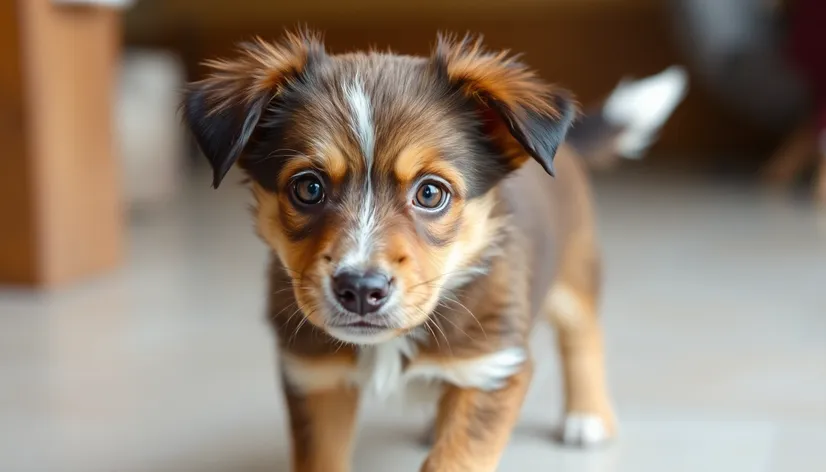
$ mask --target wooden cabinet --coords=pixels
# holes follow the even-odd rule
[[[105,8],[53,5],[50,0],[9,0],[0,3],[0,109],[2,154],[0,158],[0,284],[21,284],[35,286],[55,286],[113,269],[119,264],[123,251],[123,230],[118,165],[114,152],[112,113],[112,96],[121,39],[120,13]]]

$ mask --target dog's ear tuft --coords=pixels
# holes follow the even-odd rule
[[[190,84],[186,90],[182,106],[184,120],[213,169],[213,186],[217,188],[226,174],[244,153],[262,117],[272,102],[291,81],[306,73],[313,64],[326,56],[319,36],[306,30],[300,30],[294,33],[287,33],[284,40],[278,43],[268,42],[258,38],[250,42],[240,44],[237,58],[206,61],[205,66],[211,69],[205,79]]]
[[[499,147],[515,168],[524,163],[528,156],[538,161],[549,174],[553,175],[553,158],[578,112],[578,107],[569,93],[544,82],[537,77],[535,73],[507,51],[493,52],[484,49],[481,38],[466,36],[462,39],[449,35],[440,35],[432,59],[438,75],[475,102],[479,109],[484,131]]]

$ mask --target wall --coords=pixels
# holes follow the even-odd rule
[[[283,28],[303,23],[324,31],[329,49],[339,51],[373,45],[406,53],[426,54],[438,30],[483,32],[490,46],[516,50],[546,78],[573,89],[584,104],[599,100],[626,74],[638,76],[653,73],[682,60],[675,47],[663,2],[651,0],[519,0],[508,2],[489,0],[425,0],[417,2],[385,2],[378,0],[307,0],[300,2],[272,2],[201,0],[143,0],[128,17],[127,39],[134,44],[171,46],[183,51],[189,64],[191,78],[201,73],[196,64],[205,57],[231,53],[233,43],[256,34],[266,37],[278,37]],[[779,137],[754,128],[740,120],[713,99],[699,83],[694,83],[687,98],[664,130],[649,162],[682,169],[755,168],[776,143]]]

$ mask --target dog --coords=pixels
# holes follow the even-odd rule
[[[602,337],[597,313],[600,284],[600,257],[586,167],[587,158],[611,154],[634,157],[643,152],[682,97],[686,74],[676,67],[641,82],[623,82],[599,109],[582,117],[571,94],[545,82],[509,52],[488,51],[478,38],[440,35],[430,58],[379,52],[327,54],[319,35],[299,30],[274,43],[259,39],[242,45],[236,58],[207,61],[209,76],[188,86],[182,107],[184,119],[212,168],[215,188],[234,164],[245,172],[253,195],[255,228],[273,255],[269,275],[269,318],[275,333],[292,438],[293,471],[300,472],[348,471],[360,395],[386,395],[407,385],[425,382],[439,389],[431,449],[420,471],[494,471],[509,439],[532,376],[529,336],[539,319],[549,320],[556,328],[564,377],[565,407],[560,439],[567,444],[588,446],[608,441],[617,433],[616,419],[606,385]]]

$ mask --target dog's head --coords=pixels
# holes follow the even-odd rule
[[[432,57],[422,58],[381,53],[328,55],[316,35],[298,32],[277,45],[260,41],[243,45],[237,58],[210,62],[211,75],[190,87],[184,102],[185,119],[214,170],[214,186],[218,186],[230,167],[237,163],[249,176],[256,202],[257,232],[276,254],[291,279],[296,300],[309,321],[342,341],[364,344],[377,343],[406,332],[426,322],[446,289],[465,281],[499,233],[501,221],[495,217],[496,184],[532,157],[551,175],[554,155],[574,116],[574,107],[566,94],[540,81],[532,72],[505,52],[486,52],[478,41],[440,37]]]

